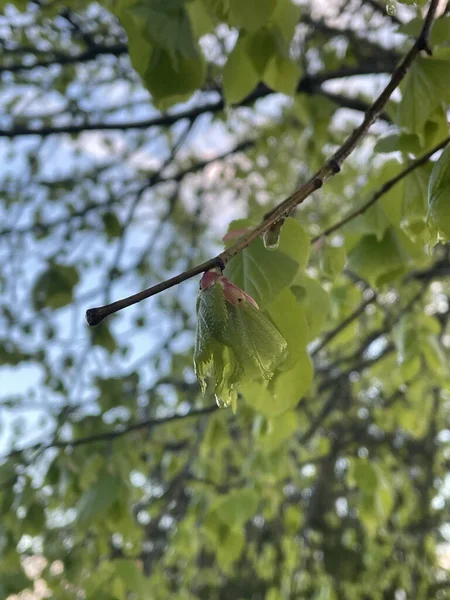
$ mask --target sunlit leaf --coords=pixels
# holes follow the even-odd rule
[[[274,251],[265,249],[262,240],[258,239],[229,262],[226,268],[225,273],[236,285],[243,289],[254,298],[261,308],[273,301],[280,291],[291,283],[298,269],[298,263],[281,250],[282,239],[278,249]]]
[[[431,229],[437,231],[440,237],[444,239],[450,238],[450,145],[443,152],[434,166],[429,180],[428,195],[428,222]]]

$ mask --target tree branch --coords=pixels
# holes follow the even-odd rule
[[[349,316],[342,321],[333,329],[325,334],[319,343],[314,349],[311,353],[311,356],[315,356],[339,334],[362,314],[363,314],[366,308],[377,300],[377,293],[372,293],[370,297],[362,302]]]
[[[14,450],[2,458],[0,460],[7,460],[28,451],[39,450],[42,452],[49,449],[54,448],[62,449],[97,442],[101,442],[113,440],[123,436],[131,432],[143,429],[150,429],[159,426],[193,417],[204,416],[220,409],[215,403],[214,405],[199,409],[194,409],[184,415],[180,414],[176,414],[158,419],[146,419],[114,430],[91,435],[67,441],[53,440],[44,445],[37,443],[22,449]]]
[[[108,55],[119,56],[127,53],[128,51],[126,44],[118,43],[110,45],[97,45],[82,52],[74,55],[62,54],[55,54],[52,58],[37,60],[33,63],[29,64],[22,62],[16,62],[10,65],[4,64],[0,66],[0,74],[5,72],[14,73],[21,72],[38,68],[46,68],[55,65],[63,66],[87,62],[93,60],[102,55]]]
[[[143,291],[123,299],[104,306],[88,309],[86,313],[87,322],[91,326],[97,325],[106,317],[116,312],[141,301],[215,267],[225,268],[227,262],[242,251],[253,241],[262,235],[276,223],[287,216],[301,203],[316,190],[323,186],[326,181],[339,172],[344,161],[353,151],[383,110],[392,93],[398,86],[405,76],[418,54],[423,50],[430,54],[429,37],[434,16],[436,12],[439,0],[432,0],[419,36],[415,43],[394,71],[388,84],[367,111],[361,125],[354,130],[343,144],[313,177],[279,205],[264,218],[261,224],[243,236],[233,245],[218,255],[198,265]]]
[[[21,125],[17,125],[10,129],[0,129],[0,136],[12,139],[19,137],[34,135],[45,137],[56,134],[74,134],[89,131],[114,131],[119,130],[123,131],[135,129],[146,129],[159,126],[168,127],[184,119],[192,120],[201,115],[207,113],[215,114],[222,111],[225,107],[225,101],[221,98],[215,102],[211,102],[172,114],[160,115],[151,119],[136,121],[126,121],[106,123],[84,123],[55,126],[51,125],[34,129]],[[355,67],[347,67],[334,71],[318,73],[314,75],[306,75],[299,82],[296,92],[310,95],[317,93],[331,97],[331,93],[324,91],[320,86],[323,82],[353,76],[369,75],[386,73],[387,69],[374,68],[371,64]],[[252,104],[257,100],[275,93],[272,89],[261,83],[251,94],[236,106],[247,106]],[[347,106],[356,110],[363,110],[367,107],[360,101],[334,94],[337,103],[343,106]]]
[[[9,227],[0,230],[0,237],[15,234],[21,235],[34,232],[45,233],[52,229],[61,225],[66,225],[71,219],[84,217],[89,213],[95,210],[109,209],[112,205],[123,201],[125,197],[139,194],[162,183],[181,182],[187,175],[197,173],[216,161],[220,161],[240,152],[247,150],[255,145],[256,140],[247,140],[237,144],[229,150],[212,158],[198,162],[170,176],[164,177],[160,173],[155,173],[148,178],[141,187],[136,190],[129,191],[115,198],[107,200],[103,202],[96,202],[90,203],[80,209],[69,214],[44,223],[35,223],[21,227]],[[50,182],[38,182],[38,184],[46,185],[50,185]]]

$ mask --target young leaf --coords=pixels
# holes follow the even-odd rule
[[[295,407],[299,402],[308,390],[313,378],[313,368],[311,360],[305,349],[301,356],[291,370],[280,373],[274,378],[269,387],[273,395],[274,403],[277,408],[277,414],[280,414]]]
[[[257,239],[228,263],[225,273],[236,285],[245,290],[254,298],[260,307],[267,305],[277,296],[280,291],[291,283],[298,269],[298,263],[284,253],[279,249],[270,251],[265,248],[262,240]],[[280,244],[282,243],[282,234]]]
[[[269,87],[275,91],[283,93],[290,96],[294,94],[301,74],[300,67],[288,58],[277,53],[270,61],[265,72],[263,80]]]
[[[336,276],[342,272],[346,261],[346,254],[344,244],[340,245],[331,241],[325,240],[320,249],[320,264],[323,274],[330,279],[334,280]]]
[[[223,71],[223,83],[224,93],[227,104],[231,105],[240,102],[251,92],[258,82],[260,78],[258,73],[247,51],[247,40],[245,34],[241,34],[235,46],[229,56]]]
[[[81,497],[77,505],[77,516],[76,523],[79,528],[83,529],[89,527],[94,520],[98,518],[103,517],[118,496],[120,488],[120,480],[115,476],[105,471],[99,477],[95,484],[90,487]]]
[[[268,63],[273,54],[277,52],[276,39],[273,31],[267,28],[263,28],[249,34],[246,38],[246,47],[247,53],[254,67],[260,78],[262,78]]]
[[[259,377],[270,379],[273,375],[275,370],[285,357],[287,343],[277,329],[257,307],[253,299],[222,276],[209,272],[204,275],[197,304],[198,319],[194,357],[195,372],[204,392],[206,388],[206,377],[211,373],[215,382],[214,391],[219,402],[235,406],[237,398],[236,386],[242,381]]]
[[[230,25],[250,31],[257,30],[267,22],[274,10],[277,0],[229,0],[230,8],[228,20]]]
[[[304,308],[297,301],[293,293],[289,288],[285,288],[267,308],[266,310],[277,328],[286,340],[287,344],[287,356],[282,365],[283,370],[290,370],[304,354],[308,340],[308,328]]]
[[[380,241],[373,235],[364,236],[356,246],[351,251],[348,258],[348,264],[350,268],[374,285],[380,285],[393,279],[403,272],[407,265],[408,259],[408,255],[401,243],[398,235],[393,227],[389,227]]]
[[[434,166],[430,177],[428,189],[428,212],[427,219],[430,229],[437,232],[442,239],[450,239],[450,146],[447,146]]]
[[[329,295],[317,281],[303,274],[298,274],[293,283],[291,290],[297,301],[303,309],[305,315],[308,328],[308,341],[314,340],[320,333],[330,310],[330,302]]]
[[[406,76],[402,94],[402,99],[399,105],[397,119],[399,126],[411,132],[420,134],[425,123],[431,113],[445,100],[450,100],[450,87],[449,83],[450,61],[439,58],[418,58],[414,63]]]
[[[41,274],[35,282],[32,293],[35,309],[39,310],[45,307],[49,307],[55,309],[65,306],[72,301],[74,288],[78,282],[79,278],[78,272],[76,268],[72,266],[53,264],[46,271]]]
[[[420,238],[426,226],[427,204],[427,191],[431,168],[428,164],[426,166],[416,169],[405,179],[404,183],[402,216],[401,226],[404,231],[413,241]]]
[[[151,60],[146,69],[143,77],[144,83],[160,107],[165,108],[179,101],[189,98],[192,93],[202,85],[206,73],[204,60],[200,53],[188,57],[178,54],[175,62],[167,51],[155,46],[152,52]]]
[[[300,6],[293,3],[292,0],[278,0],[274,11],[271,17],[271,21],[275,26],[277,30],[281,35],[285,42],[289,43],[292,39],[300,16],[301,8]]]

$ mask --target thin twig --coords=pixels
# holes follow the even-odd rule
[[[68,218],[72,219],[85,217],[89,212],[97,210],[109,209],[112,205],[122,202],[126,197],[138,195],[151,188],[159,184],[170,183],[179,183],[188,175],[197,173],[217,161],[221,161],[233,155],[247,150],[255,145],[256,140],[247,140],[237,144],[229,150],[221,154],[205,160],[199,161],[184,169],[179,171],[175,174],[163,177],[161,171],[156,172],[149,176],[144,183],[137,189],[127,191],[114,198],[109,198],[105,201],[101,202],[95,202],[88,204],[80,209],[71,213],[69,216],[65,215],[44,223],[33,223],[29,225],[21,227],[10,227],[0,230],[0,237],[14,234],[20,235],[35,232],[46,232],[53,228],[67,224]],[[113,167],[114,163],[106,167],[108,168]]]
[[[196,266],[145,290],[128,297],[104,306],[88,309],[86,313],[86,318],[89,325],[94,326],[100,323],[106,317],[174,286],[212,268],[217,267],[224,269],[228,261],[245,249],[253,241],[262,235],[281,219],[285,218],[301,203],[316,190],[322,187],[325,182],[339,172],[344,161],[353,151],[383,110],[392,93],[396,89],[407,73],[417,55],[423,50],[430,55],[429,38],[433,20],[439,0],[432,0],[420,34],[415,43],[393,73],[388,84],[367,111],[361,125],[354,130],[342,145],[313,177],[267,215],[261,224],[243,236],[233,245],[218,255]]]
[[[375,204],[378,199],[384,195],[409,174],[417,168],[427,163],[430,157],[443,148],[450,142],[450,135],[429,151],[414,161],[394,177],[383,184],[366,202],[339,221],[326,229],[321,233],[312,239],[311,243],[317,242],[320,238],[328,236],[368,210],[371,206]]]
[[[370,298],[365,300],[346,318],[342,321],[333,329],[325,334],[319,343],[314,349],[311,353],[311,356],[315,356],[326,346],[340,333],[345,329],[362,314],[369,305],[373,303],[377,300],[377,294],[373,293]]]
[[[146,129],[163,126],[168,127],[184,119],[193,119],[203,114],[215,114],[221,112],[226,106],[222,97],[215,101],[210,102],[188,109],[170,114],[165,114],[149,119],[132,121],[104,122],[91,123],[89,122],[57,126],[51,125],[33,129],[25,125],[17,124],[11,129],[0,129],[0,137],[5,137],[11,139],[24,136],[37,135],[41,137],[46,137],[57,134],[74,134],[89,131],[121,131],[137,129]],[[297,93],[326,95],[320,86],[327,81],[354,76],[380,74],[387,73],[386,68],[377,68],[372,65],[363,65],[358,67],[343,68],[335,71],[323,72],[312,75],[306,75],[300,79],[297,88]],[[257,100],[274,94],[274,90],[261,83],[257,88],[236,106],[246,106],[251,105]],[[348,99],[349,107],[360,111],[363,107],[363,103],[354,99]],[[338,102],[343,105],[345,98],[341,96]],[[40,115],[35,115],[38,120]]]
[[[45,445],[38,443],[22,449],[18,449],[14,450],[2,458],[0,460],[4,461],[28,451],[39,450],[43,452],[49,449],[54,448],[62,449],[70,447],[70,448],[90,443],[108,441],[116,439],[134,431],[142,429],[149,429],[177,421],[209,414],[219,409],[217,405],[215,404],[204,408],[193,410],[185,414],[177,414],[157,419],[145,419],[124,427],[123,428],[65,441],[59,440],[53,440]]]

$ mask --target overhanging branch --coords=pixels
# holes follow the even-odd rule
[[[262,235],[282,219],[286,217],[300,204],[315,191],[322,187],[325,182],[339,172],[344,161],[353,151],[382,112],[391,95],[406,75],[413,62],[422,50],[431,55],[429,36],[439,0],[432,0],[419,36],[415,43],[392,74],[389,82],[378,97],[366,112],[362,123],[350,135],[342,145],[326,162],[313,177],[267,215],[259,225],[240,238],[236,243],[216,256],[200,264],[158,284],[131,296],[104,306],[88,309],[86,313],[86,318],[89,325],[94,326],[100,323],[105,317],[159,293],[214,267],[224,268],[228,261],[245,249],[253,241]]]

